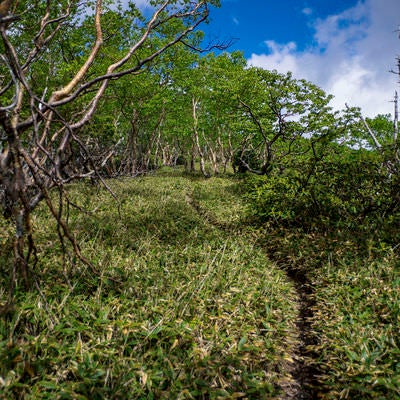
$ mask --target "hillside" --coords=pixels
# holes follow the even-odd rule
[[[54,223],[43,206],[34,220],[39,260],[33,271],[40,280],[37,289],[27,293],[17,288],[15,310],[2,316],[0,328],[0,358],[0,398],[118,399],[231,399],[235,398],[272,399],[313,398],[318,393],[322,398],[395,399],[400,395],[398,363],[399,289],[398,258],[388,252],[382,261],[356,263],[347,256],[344,243],[317,257],[322,242],[288,233],[281,235],[249,219],[240,178],[218,177],[206,180],[182,174],[179,170],[162,170],[156,174],[134,179],[108,181],[117,201],[103,187],[78,183],[69,188],[69,221],[85,257],[91,260],[95,272],[78,262],[71,251],[63,258]],[[5,229],[0,238],[2,249],[11,246]],[[0,262],[8,263],[5,251]]]

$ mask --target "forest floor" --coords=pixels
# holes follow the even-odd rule
[[[68,220],[83,252],[97,269],[95,274],[79,263],[71,250],[63,257],[53,221],[43,205],[33,219],[39,261],[34,272],[41,291],[17,289],[14,313],[0,321],[0,398],[61,399],[282,399],[396,399],[400,397],[399,332],[400,283],[398,254],[388,249],[364,259],[357,255],[356,244],[336,238],[258,223],[250,216],[241,178],[230,176],[207,179],[185,175],[179,170],[161,170],[156,174],[133,179],[114,180],[109,182],[118,202],[103,187],[80,183],[69,187]],[[3,229],[0,233],[0,265],[10,264],[12,249],[12,226],[1,219]],[[7,269],[0,269],[0,288],[7,288]],[[0,289],[0,304],[7,297],[6,289]]]

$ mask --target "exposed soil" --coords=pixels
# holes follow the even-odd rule
[[[305,273],[294,268],[286,266],[285,271],[288,277],[292,282],[298,294],[298,317],[296,323],[299,344],[295,350],[294,358],[295,362],[290,371],[294,383],[291,388],[282,388],[286,391],[283,399],[294,399],[305,400],[318,398],[318,379],[319,372],[314,362],[316,355],[309,347],[315,345],[317,341],[312,331],[312,324],[311,320],[315,304],[313,297],[313,289]]]

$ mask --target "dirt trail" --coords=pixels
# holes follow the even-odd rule
[[[275,258],[273,249],[264,249],[272,261],[276,262],[277,266],[285,272],[288,278],[292,283],[297,293],[298,315],[296,322],[296,331],[294,333],[299,344],[294,348],[292,356],[294,362],[287,365],[287,371],[291,377],[290,382],[286,382],[280,386],[283,392],[279,399],[282,400],[310,400],[319,398],[318,393],[318,375],[320,374],[314,362],[316,359],[316,354],[311,351],[308,347],[316,344],[316,339],[312,331],[312,319],[315,302],[313,298],[313,288],[307,276],[306,272],[301,270],[290,264],[282,265],[281,261]],[[201,207],[199,203],[192,194],[186,194],[186,201],[192,208],[210,224],[224,230],[230,230],[231,225],[219,222],[216,217]]]
[[[312,324],[311,320],[315,303],[313,296],[313,289],[305,273],[289,266],[284,269],[289,279],[293,284],[298,296],[298,317],[296,323],[297,334],[299,343],[294,352],[293,358],[296,362],[291,367],[291,376],[294,383],[291,387],[282,387],[285,392],[282,398],[284,400],[305,400],[318,398],[318,384],[317,377],[320,373],[312,361],[317,357],[308,347],[316,344],[316,339],[312,331]]]

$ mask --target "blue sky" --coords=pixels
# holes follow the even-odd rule
[[[396,89],[400,91],[396,76],[388,71],[396,68],[395,58],[400,55],[400,46],[399,33],[395,31],[400,27],[400,0],[231,0],[223,0],[221,9],[212,9],[210,23],[202,28],[207,34],[207,40],[236,40],[229,50],[242,50],[250,65],[277,70],[281,72],[292,71],[296,78],[305,78],[317,84],[335,97],[331,105],[338,109],[344,109],[346,101],[349,105],[360,106],[366,116],[374,116],[380,113],[394,113],[392,100]]]
[[[200,27],[206,34],[206,42],[236,40],[228,51],[239,50],[243,51],[249,65],[282,72],[291,71],[296,78],[304,78],[318,85],[328,93],[335,96],[331,104],[335,109],[345,109],[345,102],[352,106],[359,106],[365,116],[373,117],[379,114],[393,113],[393,101],[395,89],[400,93],[400,85],[395,74],[390,74],[390,70],[396,69],[396,57],[400,56],[400,41],[399,37],[400,19],[400,0],[221,0],[222,8],[211,8],[210,23]],[[149,0],[132,0],[140,7],[149,6]]]
[[[246,56],[250,56],[254,52],[260,52],[268,50],[265,41],[272,39],[281,43],[296,41],[298,45],[298,49],[302,50],[313,43],[313,23],[316,19],[340,13],[355,4],[354,0],[312,0],[308,1],[296,0],[282,0],[278,1],[258,0],[221,0],[222,8],[211,10],[211,22],[209,26],[203,28],[211,37],[228,39],[232,38],[237,40],[231,49],[243,50]]]

